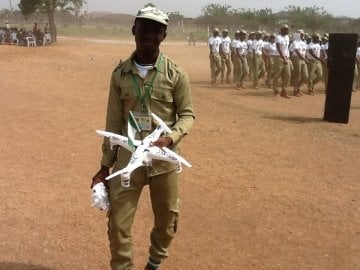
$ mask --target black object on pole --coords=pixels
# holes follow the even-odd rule
[[[333,33],[329,35],[328,66],[328,81],[326,94],[325,107],[324,120],[337,123],[348,123],[350,108],[353,83],[354,78],[355,60],[358,37],[358,34],[346,33]]]

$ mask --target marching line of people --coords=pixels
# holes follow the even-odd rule
[[[259,31],[248,35],[246,30],[237,30],[233,40],[230,39],[228,29],[223,29],[221,37],[219,28],[213,28],[213,35],[209,38],[208,43],[210,51],[211,85],[226,84],[234,84],[237,89],[244,89],[244,82],[247,78],[252,82],[252,86],[255,90],[260,88],[260,81],[264,79],[264,84],[268,87],[273,89],[274,95],[289,98],[288,89],[290,85],[293,87],[293,96],[300,98],[303,94],[300,87],[307,85],[307,94],[312,95],[316,94],[315,87],[319,82],[323,80],[325,84],[325,92],[327,87],[328,73],[327,63],[328,47],[328,40],[329,36],[326,32],[322,37],[319,33],[315,33],[310,36],[300,29],[293,33],[290,40],[290,29],[288,25],[284,24],[280,29],[279,34],[269,34]],[[360,90],[360,40],[357,47],[355,71],[353,91]],[[233,77],[232,82],[230,79],[231,73]]]

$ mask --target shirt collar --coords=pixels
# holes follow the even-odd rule
[[[126,62],[124,66],[123,71],[126,73],[132,71],[132,73],[138,73],[137,69],[134,63],[133,59],[135,55],[136,51],[134,51]],[[160,52],[154,65],[154,69],[155,69],[159,72],[165,73],[163,72],[164,68],[164,63],[163,65],[164,59],[162,58],[164,58],[163,54]]]

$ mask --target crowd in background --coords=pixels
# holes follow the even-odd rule
[[[312,95],[316,94],[314,87],[322,80],[325,84],[325,92],[327,87],[328,73],[327,63],[328,53],[328,43],[329,35],[325,32],[322,36],[318,33],[314,33],[310,35],[300,29],[296,31],[290,37],[289,30],[289,26],[285,24],[281,28],[279,34],[269,34],[261,31],[248,33],[246,30],[236,31],[233,40],[229,37],[227,29],[222,30],[221,36],[218,28],[214,28],[213,34],[208,41],[210,53],[211,81],[212,85],[225,84],[234,84],[237,89],[245,89],[244,81],[249,80],[252,84],[252,88],[256,89],[260,88],[260,83],[263,82],[265,87],[272,88],[275,96],[280,96],[286,98],[290,98],[287,88],[291,85],[293,89],[293,96],[300,97],[304,94],[300,88],[304,86],[306,87],[307,94]],[[360,40],[357,45],[356,60],[354,74],[354,78],[353,91],[360,90]]]
[[[0,27],[0,44],[5,45],[33,46],[38,46],[45,45],[51,43],[51,36],[50,32],[49,23],[46,23],[43,31],[39,28],[36,22],[35,22],[31,31],[27,31],[27,30],[23,28],[19,28],[11,26],[7,20],[4,27]]]

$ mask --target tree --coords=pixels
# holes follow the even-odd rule
[[[149,7],[157,7],[152,3],[148,3],[144,5],[144,8]]]
[[[202,15],[200,16],[199,21],[212,25],[223,25],[228,24],[232,14],[232,9],[230,5],[224,4],[226,5],[214,4],[210,4],[203,7],[202,7],[201,11]]]
[[[323,7],[317,7],[317,6],[301,8],[299,7],[289,5],[285,9],[288,13],[289,20],[292,25],[296,25],[298,27],[310,29],[313,31],[320,29],[327,25],[332,18],[332,14],[331,16]]]
[[[57,41],[56,33],[55,16],[55,11],[57,8],[61,9],[72,8],[75,10],[80,12],[81,7],[85,2],[85,0],[21,0],[18,6],[25,17],[30,15],[39,10],[39,11],[46,12],[48,18],[50,29],[52,41]]]

